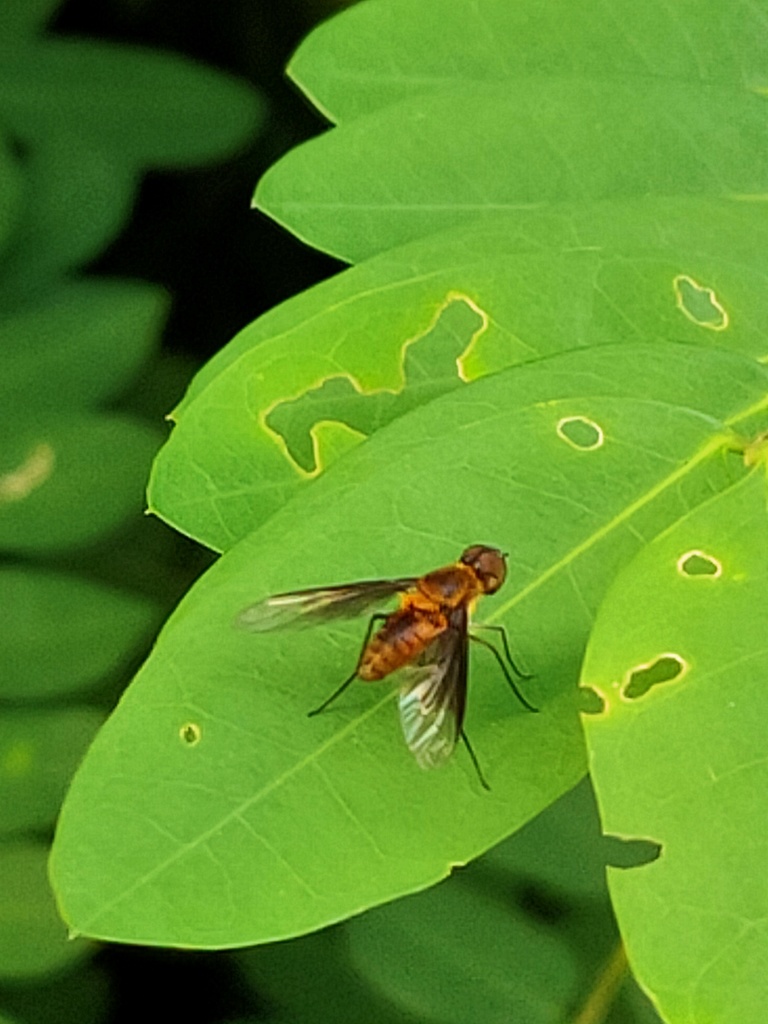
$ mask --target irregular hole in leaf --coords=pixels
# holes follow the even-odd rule
[[[648,839],[624,837],[616,835],[605,835],[602,840],[606,864],[616,868],[629,869],[649,864],[660,858],[662,851],[662,844],[656,841]]]
[[[687,667],[686,662],[677,655],[672,653],[665,653],[648,663],[638,666],[630,672],[628,679],[622,689],[623,695],[628,699],[637,699],[647,694],[650,689],[657,685],[679,679]]]
[[[462,296],[451,295],[425,332],[403,344],[403,385],[398,391],[384,389],[365,392],[351,376],[337,376],[326,378],[297,397],[277,402],[263,417],[266,428],[279,436],[289,457],[301,473],[314,474],[320,471],[316,431],[318,424],[336,421],[358,434],[362,439],[419,405],[463,385],[459,361],[479,331],[485,327],[485,321],[476,306]],[[325,458],[326,465],[333,459]]]
[[[729,321],[728,314],[716,297],[715,291],[711,288],[701,285],[688,275],[677,275],[673,280],[673,288],[675,295],[677,308],[691,321],[698,326],[708,329],[718,331],[724,330],[728,327]]]
[[[179,735],[182,741],[189,746],[195,746],[201,740],[201,729],[196,723],[188,722],[181,726],[179,731]]]
[[[685,576],[717,578],[722,575],[722,565],[719,560],[701,550],[692,550],[680,556],[677,562],[678,572]]]
[[[0,476],[0,503],[10,503],[23,500],[28,497],[30,493],[42,486],[51,476],[55,465],[56,459],[53,447],[46,442],[40,442],[35,446],[22,464],[17,468]]]
[[[593,421],[583,416],[565,417],[559,421],[556,428],[559,436],[572,447],[581,450],[589,451],[594,450],[602,446],[604,442],[604,435],[600,426]]]
[[[605,699],[595,687],[590,685],[583,685],[578,687],[578,709],[580,713],[587,714],[599,714],[605,711],[606,705]]]

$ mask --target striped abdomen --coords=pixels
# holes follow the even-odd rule
[[[414,660],[438,636],[445,631],[447,624],[445,617],[440,611],[424,611],[420,609],[406,606],[390,615],[382,627],[369,641],[362,655],[357,673],[360,679],[366,681],[379,680]]]

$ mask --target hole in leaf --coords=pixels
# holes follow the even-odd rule
[[[694,550],[686,553],[679,558],[677,564],[678,571],[683,575],[691,576],[719,577],[722,573],[722,565],[718,560],[702,551]]]
[[[614,867],[622,869],[629,869],[654,862],[661,856],[662,848],[661,844],[647,839],[625,838],[613,835],[603,837],[606,863]]]
[[[605,701],[602,695],[592,686],[580,686],[578,693],[578,710],[584,714],[601,714],[605,709]]]
[[[639,666],[631,672],[629,680],[623,689],[624,696],[629,699],[637,699],[645,695],[653,687],[660,684],[669,682],[679,677],[685,668],[685,663],[677,656],[673,654],[663,654],[648,665]]]
[[[602,446],[604,438],[602,429],[593,421],[581,416],[563,418],[557,425],[557,433],[567,443],[580,450],[593,450]]]
[[[700,284],[687,275],[680,275],[674,278],[673,283],[677,306],[686,317],[698,326],[713,330],[720,331],[726,329],[728,325],[728,316],[725,310],[716,297],[714,290]]]
[[[402,346],[402,386],[395,391],[386,389],[364,391],[347,375],[328,377],[296,398],[278,402],[265,416],[265,425],[284,440],[289,455],[301,470],[312,474],[332,461],[324,457],[321,467],[314,435],[317,425],[337,421],[364,438],[414,408],[463,384],[458,361],[485,323],[482,316],[463,297],[449,296],[433,323],[418,337],[406,340]]]
[[[190,746],[195,746],[201,740],[201,728],[195,723],[186,723],[179,729],[179,736],[184,743]]]

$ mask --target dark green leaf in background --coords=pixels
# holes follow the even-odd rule
[[[5,710],[0,718],[0,833],[49,828],[53,825],[68,784],[74,771],[103,720],[103,715],[90,708],[80,707],[51,710]]]
[[[141,510],[143,483],[159,440],[157,430],[125,416],[73,414],[67,417],[31,422],[3,422],[0,428],[0,549],[20,553],[47,552],[84,544],[114,530]]]
[[[87,39],[47,37],[0,52],[0,105],[7,125],[28,144],[66,131],[69,138],[120,157],[127,166],[153,164],[179,166],[219,158],[257,129],[261,116],[260,104],[247,86],[227,77],[223,72],[204,67],[180,56]]]
[[[148,640],[157,622],[158,610],[146,598],[84,580],[72,575],[45,570],[7,567],[0,570],[0,590],[3,612],[0,622],[0,697],[15,700],[31,700],[63,695],[92,685],[125,666],[137,648]]]
[[[3,356],[3,373],[0,379],[0,409],[11,408],[13,402],[23,403],[27,410],[59,411],[67,407],[75,409],[113,398],[116,392],[123,391],[152,353],[167,303],[162,290],[139,282],[89,279],[62,286],[48,294],[36,305],[0,319],[0,346]]]
[[[0,265],[0,296],[4,309],[11,311],[46,300],[48,290],[59,290],[62,286],[59,276],[96,257],[121,228],[131,211],[138,182],[136,169],[94,145],[54,130],[26,150],[18,171],[23,172],[25,189],[9,244],[8,256]]]
[[[14,230],[20,218],[23,205],[23,179],[17,155],[7,137],[0,135],[0,259],[4,249],[8,246]]]
[[[90,945],[82,940],[73,941],[67,937],[66,930],[57,913],[46,875],[47,846],[27,839],[0,843],[0,977],[3,981],[27,979],[75,964],[89,953]]]

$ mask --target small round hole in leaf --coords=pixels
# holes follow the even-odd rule
[[[201,728],[195,723],[190,722],[183,725],[179,731],[179,735],[182,741],[189,746],[194,746],[201,740]]]
[[[587,451],[593,450],[602,446],[604,439],[603,431],[595,422],[581,416],[563,418],[557,425],[557,433],[565,442],[577,449]]]

